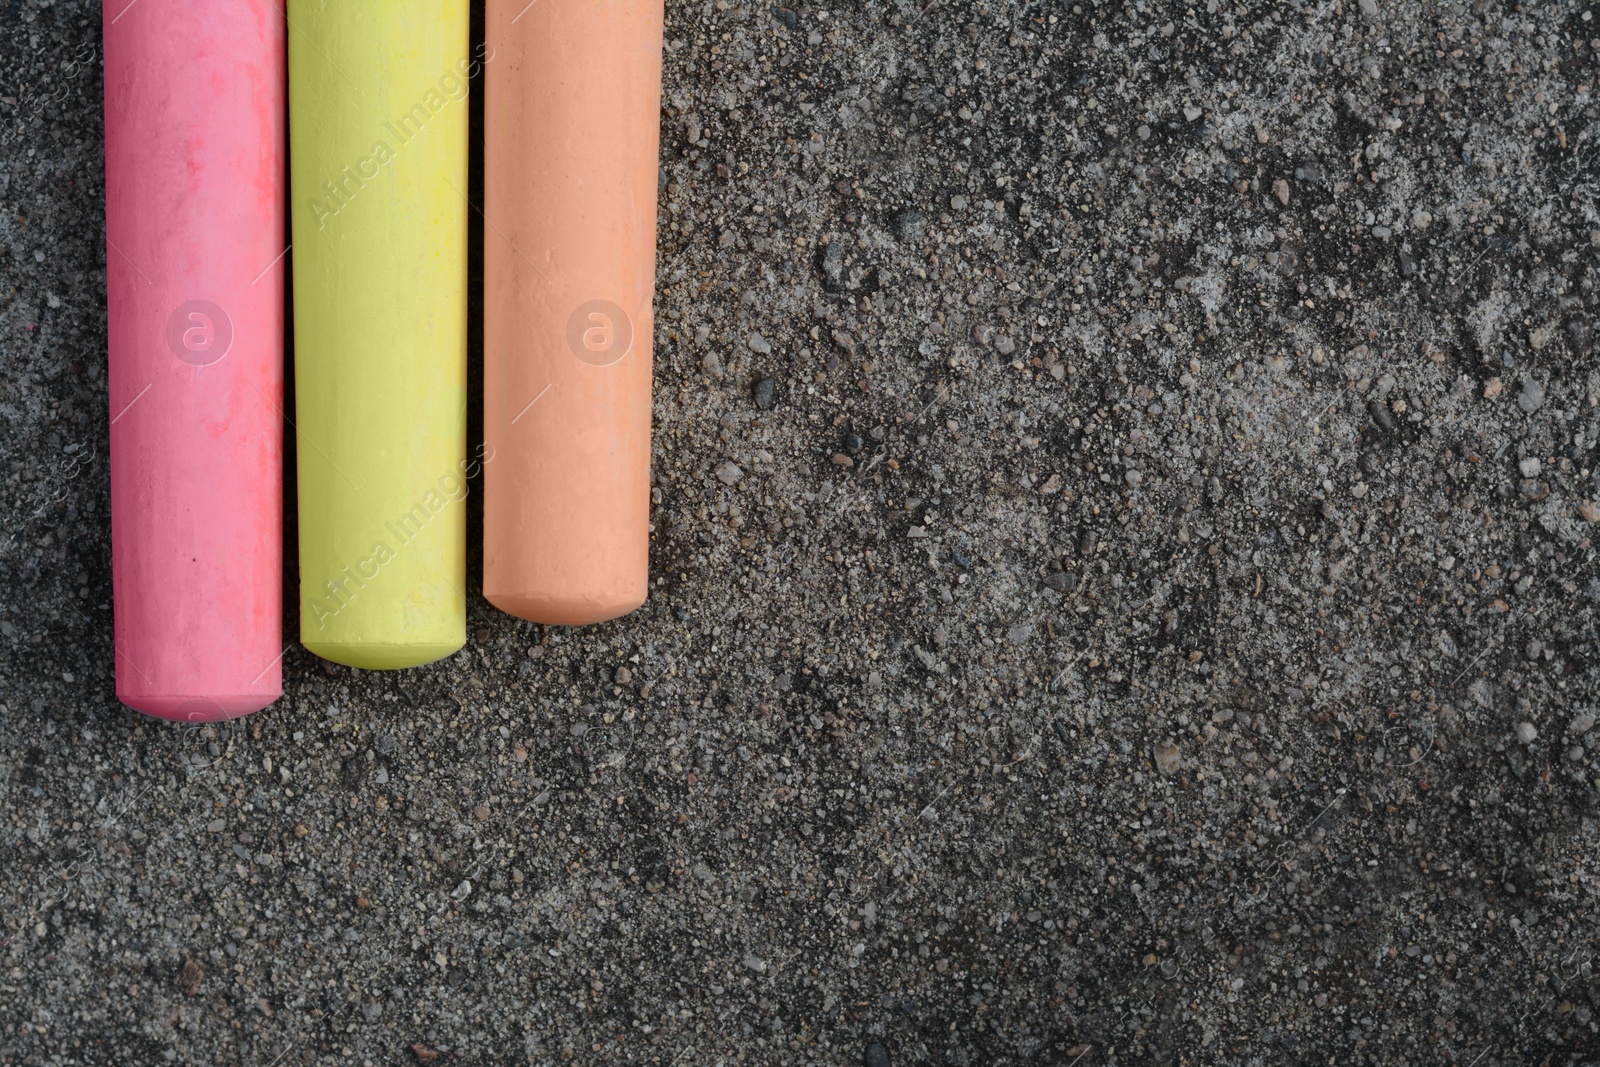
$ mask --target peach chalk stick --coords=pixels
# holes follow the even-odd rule
[[[466,339],[469,11],[466,0],[290,0],[290,105],[301,640],[308,650],[329,660],[372,670],[411,667],[450,655],[465,641]]]
[[[652,339],[663,7],[659,0],[488,0],[486,17],[485,180],[485,445],[484,596],[503,611],[538,622],[572,625],[610,620],[642,605],[647,592]]]
[[[103,7],[106,210],[115,670],[117,699],[148,715],[194,722],[230,718],[261,709],[281,695],[282,360],[285,222],[285,23],[275,0],[166,0],[129,6],[126,0],[107,0]]]

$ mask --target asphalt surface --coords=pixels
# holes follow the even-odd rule
[[[113,700],[98,5],[0,0],[0,804],[0,1062],[22,1064],[1147,1064],[1589,1064],[1600,1062],[1600,730],[1600,367],[1593,327],[1600,242],[1600,14],[1593,4],[1363,0],[1341,4],[893,2],[804,6],[669,2],[663,115],[652,599],[638,614],[592,630],[541,629],[471,600],[468,648],[430,668],[384,675],[334,667],[291,648],[283,700],[253,718],[200,729],[145,721]]]

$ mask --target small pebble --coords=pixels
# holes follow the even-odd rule
[[[1077,584],[1075,572],[1059,571],[1052,571],[1045,577],[1044,584],[1049,588],[1059,593],[1068,593],[1074,590]]]
[[[1177,773],[1181,765],[1181,749],[1174,741],[1165,740],[1155,744],[1153,748],[1154,760],[1158,770],[1164,775],[1171,776]]]
[[[175,983],[182,992],[191,997],[197,994],[206,976],[205,968],[193,959],[186,959],[175,979]]]
[[[752,398],[758,408],[762,410],[770,410],[775,403],[776,380],[771,377],[763,377],[755,382],[752,388]]]
[[[827,242],[824,254],[823,265],[824,273],[831,284],[838,285],[843,281],[845,250],[843,239],[836,238]]]
[[[1395,427],[1395,423],[1388,407],[1381,400],[1375,399],[1368,403],[1368,411],[1374,423],[1385,432],[1392,432]]]
[[[1525,412],[1531,414],[1536,411],[1543,405],[1545,398],[1545,390],[1542,384],[1532,377],[1526,377],[1523,381],[1522,388],[1517,399],[1518,406]]]
[[[1519,742],[1525,745],[1532,744],[1537,737],[1537,731],[1534,725],[1526,720],[1517,724],[1516,729],[1516,736]]]

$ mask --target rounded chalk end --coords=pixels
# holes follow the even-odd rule
[[[203,696],[189,694],[157,695],[118,691],[117,698],[125,706],[151,717],[178,722],[215,722],[236,719],[268,707],[281,696],[281,688],[268,691],[259,691],[247,693]]]
[[[302,644],[315,655],[339,664],[369,670],[390,670],[417,667],[448,657],[461,649],[465,643],[465,633],[461,637],[447,641],[403,644],[393,643],[327,642],[302,638]]]
[[[630,613],[643,605],[647,595],[642,587],[636,591],[620,591],[608,596],[565,596],[550,593],[498,592],[484,591],[485,598],[502,611],[525,620],[546,624],[568,626],[590,625],[609,621]]]

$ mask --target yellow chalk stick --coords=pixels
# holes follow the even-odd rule
[[[288,5],[292,248],[301,637],[308,650],[336,662],[371,669],[410,667],[450,655],[465,643],[465,481],[471,472],[465,445],[468,118],[468,83],[477,61],[470,54],[467,0],[397,3],[387,0],[290,0]]]

